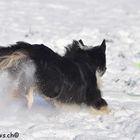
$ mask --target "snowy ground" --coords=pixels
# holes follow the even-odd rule
[[[72,39],[82,39],[88,45],[95,45],[100,44],[103,39],[107,39],[107,71],[103,78],[104,82],[104,86],[102,89],[104,98],[106,98],[112,111],[110,114],[102,116],[103,115],[96,115],[89,112],[87,108],[81,107],[81,109],[71,110],[65,110],[55,107],[51,102],[47,102],[40,97],[36,97],[32,110],[27,110],[24,100],[15,99],[10,95],[9,88],[12,82],[7,77],[7,73],[1,73],[0,78],[0,82],[1,86],[0,91],[0,134],[4,134],[19,132],[19,137],[12,139],[25,140],[140,140],[140,95],[140,69],[136,66],[140,61],[140,0],[110,0],[106,1],[102,0],[33,0],[0,0],[0,44],[5,45],[12,44],[20,40],[27,41],[31,43],[43,43],[50,47],[55,51],[61,54],[64,54],[64,46],[72,41]]]

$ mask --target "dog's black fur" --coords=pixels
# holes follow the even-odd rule
[[[75,41],[71,44],[66,47],[66,52],[64,56],[60,56],[49,48],[43,45],[34,44],[32,45],[28,43],[22,42],[16,42],[18,43],[9,47],[0,47],[0,57],[3,56],[9,55],[9,56],[13,53],[17,51],[22,53],[26,55],[28,59],[32,60],[36,68],[35,77],[36,79],[35,84],[41,92],[44,95],[48,97],[53,98],[65,103],[74,103],[79,104],[84,103],[97,109],[101,109],[101,107],[107,106],[107,102],[101,97],[101,92],[97,84],[97,80],[96,73],[98,71],[101,77],[103,75],[106,69],[106,57],[105,52],[106,48],[105,39],[101,45],[93,47],[88,48],[84,44],[82,40],[78,41]],[[0,58],[0,62],[4,61]]]

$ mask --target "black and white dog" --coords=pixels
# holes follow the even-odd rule
[[[107,107],[107,102],[102,98],[98,83],[98,77],[103,75],[106,70],[106,56],[105,52],[106,48],[105,40],[103,40],[102,44],[98,46],[92,47],[92,46],[88,48],[83,42],[82,40],[78,40],[80,41],[75,41],[71,44],[66,47],[66,52],[64,56],[59,55],[46,46],[42,45],[34,44],[32,45],[28,43],[22,42],[18,42],[14,45],[7,47],[0,47],[0,70],[8,70],[10,74],[16,77],[20,73],[19,71],[24,68],[21,67],[22,63],[26,63],[27,61],[31,61],[35,67],[34,77],[35,81],[28,83],[28,77],[23,73],[20,79],[21,83],[19,85],[18,90],[23,92],[23,88],[28,101],[28,106],[31,107],[33,100],[33,93],[35,89],[39,90],[41,94],[42,94],[46,97],[53,98],[63,103],[75,104],[79,104],[83,103],[94,108],[98,110],[102,110],[102,109]],[[97,75],[98,72],[98,76]]]

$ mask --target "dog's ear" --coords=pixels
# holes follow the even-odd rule
[[[107,51],[106,50],[106,40],[104,39],[100,46],[103,52]]]
[[[84,44],[82,40],[80,38],[79,42],[83,47],[84,45]]]

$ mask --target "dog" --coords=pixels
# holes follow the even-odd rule
[[[81,104],[83,103],[97,110],[102,110],[103,108],[107,108],[108,104],[102,97],[100,87],[98,82],[98,78],[102,76],[106,70],[106,43],[104,39],[100,46],[86,46],[82,40],[77,41],[75,40],[66,47],[66,52],[64,56],[60,56],[60,55],[56,53],[48,47],[42,44],[31,44],[24,42],[17,42],[16,44],[5,47],[0,47],[0,70],[7,70],[13,77],[20,77],[20,81],[17,90],[19,92],[24,92],[24,96],[26,97],[29,109],[32,105],[33,101],[33,93],[35,89],[39,90],[41,95],[49,98],[54,99],[63,103],[72,104]],[[28,63],[34,66],[34,71],[33,78],[32,82],[28,82],[28,76],[26,76],[23,65],[24,63]]]

